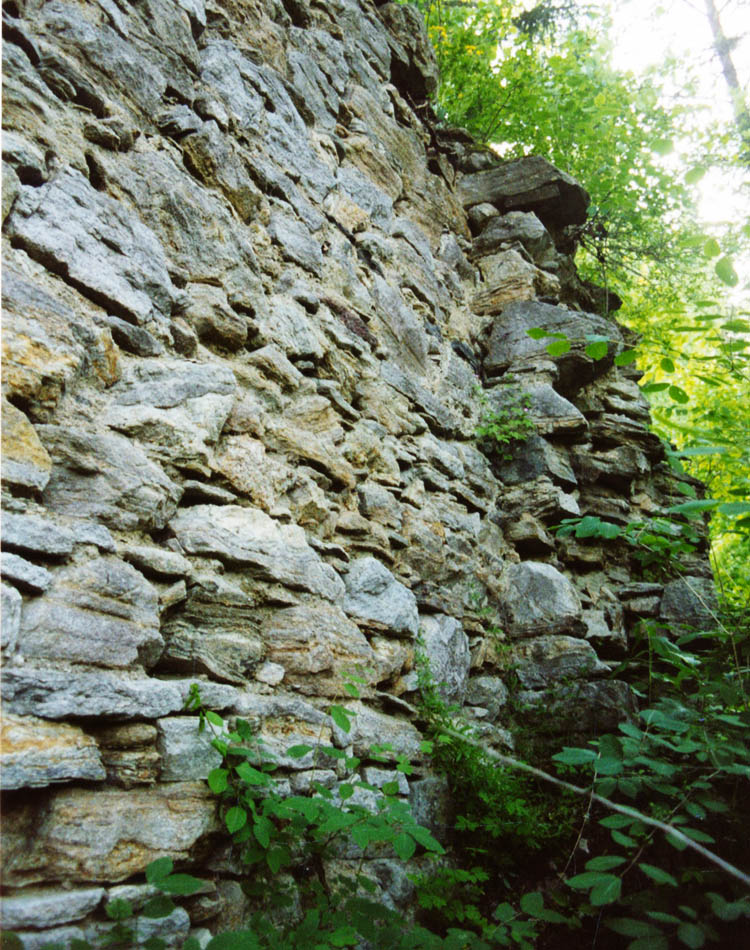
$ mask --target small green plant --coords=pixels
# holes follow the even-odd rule
[[[513,448],[519,443],[525,442],[535,430],[535,424],[531,416],[531,395],[513,386],[511,380],[502,384],[502,398],[492,407],[485,392],[478,386],[475,391],[481,407],[480,421],[475,431],[475,435],[481,447],[490,455],[499,453],[503,461],[511,461]]]

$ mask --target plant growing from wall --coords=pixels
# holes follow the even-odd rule
[[[512,380],[507,380],[502,386],[502,397],[493,406],[484,391],[478,385],[475,390],[480,406],[480,418],[475,434],[480,446],[489,455],[499,456],[504,461],[512,460],[514,450],[535,432],[535,424],[531,415],[531,395],[512,385]]]

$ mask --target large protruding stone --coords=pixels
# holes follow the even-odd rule
[[[470,662],[469,642],[461,623],[454,618],[444,615],[426,615],[421,618],[420,627],[424,642],[424,651],[428,659],[431,673],[440,694],[444,701],[450,703],[461,703],[465,695]]]
[[[75,780],[94,781],[103,780],[106,775],[95,741],[78,727],[65,724],[52,723],[32,717],[20,717],[5,713],[1,728],[2,746],[0,753],[0,788],[13,789],[28,787],[41,787],[56,783]]]
[[[323,562],[319,556],[307,543],[303,529],[293,525],[280,525],[259,509],[250,507],[198,505],[179,512],[170,525],[186,551],[190,553],[214,557],[233,565],[241,566],[261,579],[279,582],[293,588],[318,594],[330,600],[337,600],[343,593],[344,587],[335,570]]]
[[[502,580],[504,591],[502,606],[506,617],[507,631],[512,637],[530,637],[548,634],[573,633],[580,636],[585,634],[585,625],[581,618],[581,601],[575,588],[567,578],[551,565],[546,563],[529,561],[509,566],[504,573]]]
[[[117,667],[126,667],[134,664],[153,665],[159,657],[164,645],[159,630],[158,594],[139,572],[116,557],[104,557],[55,572],[52,587],[45,597],[28,602],[23,612],[18,649],[25,656]]]
[[[169,318],[176,291],[167,272],[164,250],[154,234],[123,203],[95,190],[79,171],[68,168],[40,188],[23,187],[16,201],[8,226],[13,241],[23,247],[34,258],[44,263],[95,302],[107,307],[113,313],[139,325],[153,320],[164,324]]]
[[[571,224],[582,224],[586,219],[586,212],[590,199],[586,190],[565,173],[558,170],[541,156],[531,156],[519,160],[505,163],[466,176],[460,181],[459,190],[465,208],[485,202],[494,204],[503,214],[512,211],[534,212],[543,224],[559,228]]]
[[[357,619],[375,624],[393,635],[413,637],[418,633],[419,621],[416,599],[413,593],[396,579],[388,569],[373,557],[366,557],[355,560],[346,576],[346,596],[343,602],[344,611]]]

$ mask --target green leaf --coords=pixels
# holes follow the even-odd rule
[[[520,907],[522,911],[530,916],[535,917],[544,909],[544,902],[543,895],[539,892],[531,892],[520,897]]]
[[[210,771],[207,779],[209,787],[214,794],[220,794],[228,788],[228,770],[223,768],[217,768]]]
[[[144,916],[150,919],[160,919],[169,916],[175,909],[175,905],[171,899],[164,894],[160,894],[147,901],[143,908],[142,912]]]
[[[399,785],[397,781],[391,781],[386,783],[382,786],[382,790],[384,794],[391,796],[397,795],[399,792]]]
[[[718,242],[715,238],[710,238],[703,244],[703,253],[706,258],[712,258],[718,256],[721,252]]]
[[[177,873],[153,882],[162,892],[178,896],[189,896],[201,890],[206,886],[206,882],[184,873]]]
[[[131,902],[125,899],[117,898],[110,900],[105,909],[106,914],[109,919],[119,921],[123,921],[131,918],[133,914],[133,910]]]
[[[602,906],[617,901],[620,897],[622,886],[621,878],[611,875],[607,881],[603,881],[595,886],[591,891],[589,895],[589,901],[594,906]]]
[[[638,866],[644,873],[658,884],[668,884],[672,886],[678,886],[677,880],[669,873],[658,867],[643,862],[639,862]]]
[[[269,785],[271,781],[269,775],[256,769],[247,762],[243,762],[236,766],[235,770],[237,774],[245,784],[252,786],[262,786]]]
[[[652,382],[642,386],[642,393],[648,393],[661,392],[667,390],[671,384],[667,383],[662,383]]]
[[[336,725],[346,733],[349,733],[351,729],[351,723],[350,719],[351,713],[343,707],[334,704],[330,709],[330,715]]]
[[[247,821],[247,811],[243,808],[238,806],[234,806],[227,811],[225,818],[225,823],[230,834],[233,834],[243,828]]]
[[[613,875],[596,871],[587,871],[569,879],[565,882],[568,886],[577,889],[587,889],[601,884],[610,882],[614,877]]]
[[[399,858],[405,862],[409,860],[415,852],[416,848],[416,844],[413,838],[409,834],[402,832],[395,837],[393,841],[393,846]]]
[[[720,280],[725,284],[732,287],[736,286],[739,282],[739,278],[734,268],[733,263],[730,257],[724,256],[719,260],[715,266],[715,271]]]
[[[735,515],[744,514],[750,512],[750,502],[730,502],[719,505],[718,510],[719,513],[727,515]]]
[[[673,143],[670,139],[662,138],[663,139],[658,139],[651,143],[651,148],[657,155],[664,156],[672,152],[673,148]]]
[[[599,856],[587,861],[585,866],[587,870],[594,871],[607,871],[622,864],[627,860],[623,856]]]
[[[274,826],[270,819],[264,816],[260,816],[255,822],[253,828],[253,833],[256,839],[261,846],[266,849],[269,847],[272,835],[274,830]]]
[[[217,935],[210,940],[206,946],[205,950],[260,950],[260,946],[258,938],[254,932],[250,930],[244,930],[242,931],[235,931]]]
[[[703,178],[707,171],[706,166],[700,165],[696,165],[687,172],[685,176],[685,180],[686,184],[691,185],[695,184]]]
[[[703,946],[705,942],[705,932],[699,925],[691,923],[683,923],[678,927],[677,936],[681,942],[692,950],[697,950]]]
[[[641,937],[660,936],[661,932],[659,928],[647,922],[641,920],[630,918],[614,918],[606,921],[605,926],[616,933],[623,936],[637,938]]]
[[[594,360],[597,361],[606,357],[608,353],[608,341],[596,341],[589,344],[585,347],[585,353]]]
[[[612,839],[615,843],[628,848],[636,846],[636,841],[632,838],[616,830],[612,830],[611,835]]]
[[[617,366],[622,366],[627,365],[635,361],[638,355],[637,351],[633,350],[625,350],[617,355],[614,360],[614,364]]]
[[[222,718],[218,714],[211,710],[206,710],[205,715],[206,719],[213,725],[219,728],[224,728],[224,722]]]
[[[347,682],[343,684],[344,690],[353,698],[357,699],[360,698],[360,691],[353,683]]]
[[[673,373],[675,370],[675,365],[673,361],[667,357],[663,357],[660,362],[660,366],[663,371],[669,373]]]
[[[668,509],[668,514],[682,514],[688,516],[695,515],[699,515],[705,511],[716,507],[720,504],[718,500],[710,499],[696,500],[698,499],[682,503]]]
[[[357,944],[359,940],[358,932],[351,926],[345,926],[339,928],[328,937],[328,940],[332,946],[337,947],[353,946]]]
[[[681,404],[687,404],[690,400],[690,396],[680,387],[676,385],[670,385],[668,391],[669,396],[675,401]]]
[[[637,939],[628,944],[628,950],[669,950],[669,942],[667,938],[662,935],[658,936],[650,936]]]
[[[537,327],[526,330],[526,334],[531,338],[535,340],[538,340],[548,336],[549,335],[548,331],[542,328]]]
[[[591,763],[597,758],[597,753],[592,749],[588,749],[573,747],[564,747],[563,751],[552,756],[553,760],[565,765],[579,765]]]
[[[287,749],[286,754],[293,759],[301,758],[313,751],[313,747],[303,744],[298,744]]]
[[[546,350],[550,356],[557,357],[569,352],[571,348],[571,344],[569,340],[565,339],[566,340],[556,340],[552,343],[546,346]]]
[[[157,885],[160,880],[170,875],[174,867],[173,862],[169,857],[162,857],[150,863],[145,870],[146,881],[151,884]]]
[[[427,829],[419,825],[414,825],[409,827],[410,833],[420,845],[429,851],[439,854],[445,853],[443,848]]]

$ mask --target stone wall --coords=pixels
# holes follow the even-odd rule
[[[279,755],[291,788],[300,787],[313,762],[282,756],[291,743],[321,736],[366,758],[370,743],[387,741],[417,763],[406,793],[424,816],[433,790],[405,702],[415,699],[414,655],[419,633],[447,699],[461,703],[491,743],[513,744],[507,679],[512,668],[517,704],[559,711],[539,718],[539,730],[608,729],[633,708],[627,685],[608,676],[639,617],[685,617],[699,606],[681,587],[639,580],[628,546],[556,539],[550,528],[565,518],[591,513],[620,524],[660,512],[679,499],[632,368],[613,366],[627,336],[606,313],[606,294],[578,280],[571,256],[588,201],[586,190],[539,157],[502,165],[458,130],[436,128],[427,102],[437,70],[417,15],[410,7],[361,0],[19,0],[4,3],[3,267],[3,649],[4,926],[22,931],[26,948],[97,933],[108,899],[147,894],[144,866],[163,854],[207,877],[211,887],[159,925],[172,942],[196,929],[238,926],[243,911],[204,778],[218,758],[183,707],[191,682],[223,717],[248,717]],[[474,436],[483,406],[498,407],[526,393],[536,433],[508,454],[484,452]],[[331,728],[325,711],[355,669],[367,680],[352,736]],[[525,331],[536,326],[568,336],[573,346],[556,359]],[[606,357],[595,361],[583,352],[590,334],[609,338]],[[695,561],[695,584],[710,585],[704,563]]]

